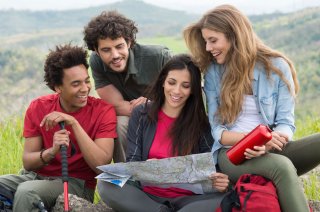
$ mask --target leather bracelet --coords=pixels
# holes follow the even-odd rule
[[[47,149],[42,149],[40,152],[40,158],[42,162],[45,166],[49,164],[43,159],[43,152]]]
[[[45,166],[49,164],[49,163],[55,156],[49,152],[50,158],[51,159],[47,162],[45,161],[43,157],[43,152],[47,149],[42,149],[40,152],[40,158],[42,162]]]

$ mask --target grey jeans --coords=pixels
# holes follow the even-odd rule
[[[309,171],[319,165],[320,161],[320,134],[318,133],[295,141],[289,142],[282,151],[274,151],[257,158],[250,159],[239,165],[233,165],[226,156],[227,149],[221,149],[218,156],[218,163],[222,172],[228,175],[231,181],[236,182],[241,175],[249,173],[261,175],[273,181],[277,189],[277,192],[282,211],[287,212],[296,212],[309,211],[307,201],[298,176],[299,176]]]
[[[116,185],[106,182],[102,181],[98,181],[98,191],[101,198],[104,202],[114,210],[118,212],[170,212],[174,211],[185,212],[214,212],[217,207],[219,206],[222,199],[226,193],[217,192],[209,194],[186,196],[179,197],[175,198],[165,198],[156,196],[143,192],[139,186],[135,185],[129,181],[125,184],[122,188]]]
[[[13,204],[13,211],[16,212],[26,211],[33,212],[37,212],[40,210],[35,205],[41,201],[42,201],[47,209],[49,209],[54,206],[56,199],[59,195],[63,193],[63,183],[61,178],[53,177],[45,177],[38,175],[34,172],[30,172],[22,170],[20,175],[4,175],[0,176],[0,184],[10,190],[15,192]],[[85,181],[80,179],[73,178],[69,178],[68,187],[69,193],[74,194],[78,196],[86,199],[93,202],[94,194],[94,189],[89,189],[85,187]]]

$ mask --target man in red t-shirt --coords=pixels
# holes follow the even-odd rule
[[[40,97],[32,101],[26,112],[23,135],[25,139],[23,158],[24,170],[21,175],[8,175],[0,176],[0,189],[14,193],[13,206],[13,211],[39,211],[38,204],[42,203],[49,210],[55,203],[56,198],[63,192],[63,183],[61,179],[61,164],[60,145],[67,145],[69,186],[69,192],[92,202],[96,183],[95,177],[98,173],[97,166],[111,163],[114,144],[114,140],[117,136],[116,131],[116,115],[114,107],[102,100],[88,96],[91,88],[90,79],[88,72],[87,53],[83,48],[67,45],[63,46],[57,46],[55,50],[50,52],[45,62],[44,70],[45,72],[44,79],[48,87],[56,93]],[[65,122],[65,129],[60,129],[59,122]]]

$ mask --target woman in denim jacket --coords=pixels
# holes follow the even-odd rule
[[[308,205],[299,181],[298,176],[303,174],[317,166],[320,162],[320,133],[290,143],[295,130],[294,115],[295,96],[299,88],[295,69],[291,61],[282,54],[264,45],[254,32],[248,19],[237,9],[230,5],[221,5],[209,11],[196,23],[191,25],[184,30],[184,36],[188,47],[201,68],[205,73],[205,82],[204,86],[207,102],[211,132],[215,140],[213,147],[213,154],[222,172],[228,174],[233,183],[244,173],[258,174],[273,180],[276,186],[282,211],[295,212],[308,211]],[[271,140],[264,146],[256,146],[252,149],[246,149],[245,153],[246,161],[238,166],[232,164],[226,156],[227,149],[235,144],[259,124],[275,125]]]

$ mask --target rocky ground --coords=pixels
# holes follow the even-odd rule
[[[312,208],[312,212],[320,212],[320,202],[318,202],[310,200],[309,202],[309,206]]]
[[[88,201],[78,197],[75,195],[69,194],[69,204],[70,212],[114,212],[113,210],[102,202],[100,202],[97,204],[92,204],[92,203]],[[52,212],[63,212],[64,210],[64,199],[63,195],[60,195],[57,199],[55,207],[53,208]]]
[[[115,212],[111,208],[104,204],[105,203],[100,202],[97,204],[93,204],[89,202],[74,195],[70,194],[69,197],[70,212]],[[60,212],[64,211],[64,206],[63,195],[60,195],[57,200],[57,202],[55,206],[52,211],[53,212]],[[320,202],[318,202],[310,200],[309,203],[310,207],[312,208],[312,212],[320,212]]]

